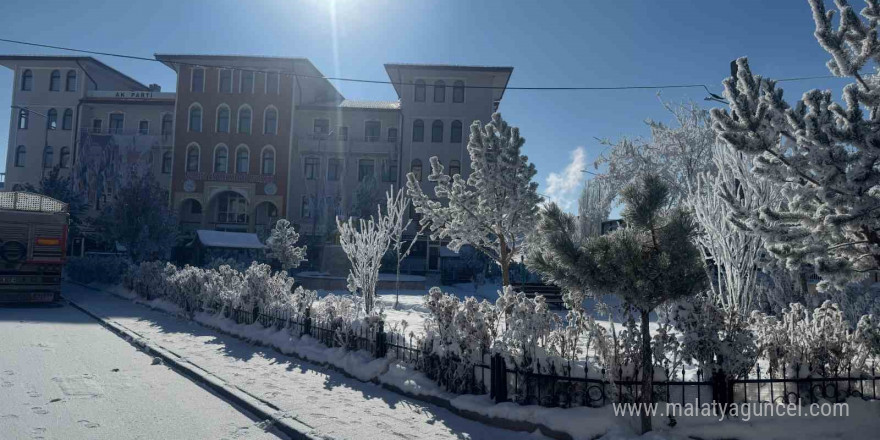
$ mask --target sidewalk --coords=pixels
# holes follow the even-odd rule
[[[255,397],[277,406],[283,412],[312,428],[313,435],[341,439],[438,439],[442,438],[473,439],[535,439],[541,436],[495,428],[460,417],[444,409],[396,394],[371,383],[364,383],[329,369],[280,354],[271,349],[254,345],[197,324],[106,293],[71,284],[64,284],[63,296],[91,312],[127,329],[181,357],[228,383]]]

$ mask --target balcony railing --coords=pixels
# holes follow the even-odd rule
[[[384,143],[396,143],[398,138],[384,138],[377,136],[366,136],[360,137],[321,133],[309,133],[309,134],[297,136],[301,140],[324,141],[351,142]]]

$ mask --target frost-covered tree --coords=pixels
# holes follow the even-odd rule
[[[880,85],[871,78],[864,78],[860,72],[871,61],[880,61],[880,44],[877,33],[880,6],[876,0],[869,0],[861,13],[865,21],[843,0],[836,1],[840,14],[839,25],[835,30],[832,21],[834,11],[826,11],[823,0],[810,0],[816,27],[815,35],[822,47],[832,55],[827,67],[836,75],[855,79],[843,89],[843,104],[833,102],[831,91],[813,90],[805,93],[802,100],[791,107],[783,98],[783,92],[774,81],[752,74],[746,57],[738,59],[733,66],[734,74],[723,82],[730,109],[712,109],[713,126],[721,140],[735,149],[754,156],[754,173],[779,184],[785,200],[780,207],[766,206],[739,219],[742,224],[760,233],[767,242],[767,249],[793,269],[809,264],[822,279],[818,286],[820,290],[839,287],[866,273],[880,269],[880,168],[877,164],[880,153],[880,117],[876,109],[880,101]]]
[[[60,166],[55,166],[46,174],[41,179],[37,188],[28,183],[24,185],[23,190],[45,195],[53,198],[68,204],[68,211],[70,215],[69,236],[78,236],[80,228],[84,222],[88,209],[88,204],[87,199],[84,193],[75,189],[70,177],[60,175]]]
[[[668,125],[661,122],[649,120],[647,123],[651,131],[651,139],[646,139],[639,137],[621,139],[616,143],[606,139],[600,142],[611,148],[597,159],[594,164],[597,169],[604,168],[601,178],[607,181],[610,188],[622,188],[635,181],[645,173],[655,174],[668,186],[670,195],[669,199],[671,204],[681,203],[686,196],[688,185],[695,183],[698,175],[712,169],[712,149],[715,142],[715,138],[708,112],[695,103],[674,105],[667,102],[662,102],[663,106],[670,112],[676,125]]]
[[[411,224],[412,219],[406,219],[406,213],[410,205],[410,199],[406,196],[404,190],[399,190],[396,194],[392,186],[386,194],[386,213],[389,224],[390,248],[394,251],[396,267],[395,292],[395,302],[394,307],[397,308],[399,301],[400,271],[403,260],[408,257],[414,245],[421,235],[422,230],[417,230],[415,234],[410,238],[405,239],[404,234]]]
[[[353,294],[362,296],[365,313],[369,316],[374,312],[376,290],[382,258],[389,248],[391,238],[390,231],[393,225],[388,214],[383,215],[379,206],[376,219],[372,216],[368,219],[358,219],[356,223],[353,218],[349,218],[345,223],[337,219],[337,227],[340,234],[340,243],[350,262],[351,266],[348,277],[348,289]]]
[[[498,113],[494,113],[491,121],[483,126],[478,120],[472,124],[468,147],[472,172],[466,180],[460,175],[448,176],[436,156],[431,158],[432,172],[428,180],[435,183],[434,192],[438,200],[432,200],[423,192],[420,184],[412,173],[408,173],[408,193],[417,212],[423,215],[420,225],[427,226],[433,240],[450,238],[448,248],[456,252],[464,245],[471,245],[497,262],[501,268],[503,285],[509,285],[509,269],[511,261],[527,235],[533,230],[537,217],[538,205],[542,200],[537,191],[537,184],[531,180],[536,173],[535,167],[521,151],[525,139],[520,136],[518,128],[509,126]]]
[[[351,211],[351,215],[360,218],[367,218],[372,215],[376,206],[381,203],[381,194],[379,191],[378,184],[373,176],[368,176],[359,182],[354,191],[352,196]]]
[[[579,198],[578,211],[578,216],[579,232],[583,238],[601,235],[602,223],[608,220],[611,210],[611,205],[616,195],[616,193],[605,179],[593,179],[586,182]]]
[[[553,203],[543,210],[537,231],[542,237],[543,248],[532,252],[529,257],[529,264],[544,275],[547,280],[568,290],[601,292],[619,295],[640,317],[641,402],[650,402],[653,392],[652,340],[649,328],[649,314],[660,305],[677,298],[687,297],[703,290],[706,281],[700,254],[692,242],[695,226],[688,212],[678,207],[668,208],[670,195],[668,186],[654,175],[644,175],[641,179],[627,186],[620,195],[625,206],[623,214],[627,226],[608,234],[579,241],[576,237],[576,221]],[[651,429],[651,418],[642,412],[642,429],[645,433]]]
[[[295,245],[299,240],[299,235],[287,219],[279,219],[274,226],[266,242],[268,248],[266,252],[267,256],[278,260],[285,271],[299,266],[302,262],[306,261],[306,246],[299,247]]]

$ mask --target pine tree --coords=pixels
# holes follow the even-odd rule
[[[509,285],[509,269],[512,258],[534,227],[537,218],[538,204],[542,199],[537,193],[537,184],[531,180],[536,173],[535,166],[520,152],[525,141],[520,135],[518,128],[509,126],[498,113],[494,113],[491,121],[483,126],[478,120],[472,124],[468,149],[472,172],[466,180],[460,175],[448,176],[436,156],[431,158],[432,172],[428,180],[435,183],[434,192],[438,200],[431,200],[423,191],[415,176],[409,172],[407,186],[415,211],[423,215],[420,224],[427,226],[432,240],[450,238],[448,248],[456,252],[464,245],[471,245],[497,262],[501,268],[504,287]]]
[[[854,82],[843,88],[843,105],[833,102],[831,91],[813,90],[805,93],[802,100],[792,107],[783,98],[783,92],[774,81],[752,74],[746,58],[739,58],[732,66],[732,76],[723,82],[730,109],[713,109],[711,113],[718,136],[727,145],[753,156],[755,173],[778,184],[785,199],[780,207],[762,206],[756,212],[739,216],[740,224],[756,231],[767,241],[767,249],[791,269],[810,264],[823,279],[817,287],[821,290],[843,286],[855,278],[880,268],[880,170],[877,164],[880,153],[880,115],[877,110],[880,99],[880,86],[877,76],[864,78],[860,72],[867,63],[880,61],[880,42],[877,35],[880,6],[876,0],[870,0],[861,12],[864,22],[844,0],[836,1],[841,16],[837,30],[832,27],[833,11],[826,11],[823,0],[810,0],[816,27],[815,35],[821,46],[833,56],[827,65],[833,74],[853,78]]]
[[[298,267],[302,262],[306,261],[306,246],[300,247],[295,245],[299,240],[299,235],[287,219],[279,219],[274,226],[266,243],[268,248],[266,253],[269,258],[273,258],[278,260],[285,271],[289,269]]]
[[[627,226],[609,234],[578,241],[577,226],[574,218],[553,204],[542,210],[538,230],[543,246],[529,254],[529,265],[540,272],[549,281],[569,291],[590,291],[617,295],[638,312],[640,318],[641,360],[642,385],[639,399],[646,404],[652,400],[653,388],[653,368],[649,314],[660,305],[674,299],[690,296],[703,290],[706,280],[700,254],[692,242],[695,226],[689,214],[681,208],[665,209],[669,204],[670,193],[667,185],[654,175],[645,175],[624,189],[620,196],[625,206],[623,214]],[[642,411],[642,431],[651,431],[651,417]]]

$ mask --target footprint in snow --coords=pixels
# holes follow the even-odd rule
[[[48,414],[48,410],[47,410],[44,408],[37,406],[38,407],[33,407],[31,408],[32,412],[39,415],[43,415]]]
[[[5,415],[0,415],[0,419],[6,420],[11,419],[17,419],[18,417],[18,415],[14,414],[3,414]]]
[[[87,420],[83,419],[78,421],[79,424],[87,428],[98,428],[100,425],[97,423],[91,422]]]
[[[4,382],[0,383],[0,387],[7,388],[14,386],[14,383],[7,381],[2,381]]]
[[[11,370],[5,370],[4,369],[3,374],[6,375],[10,376],[15,374],[15,372]]]

